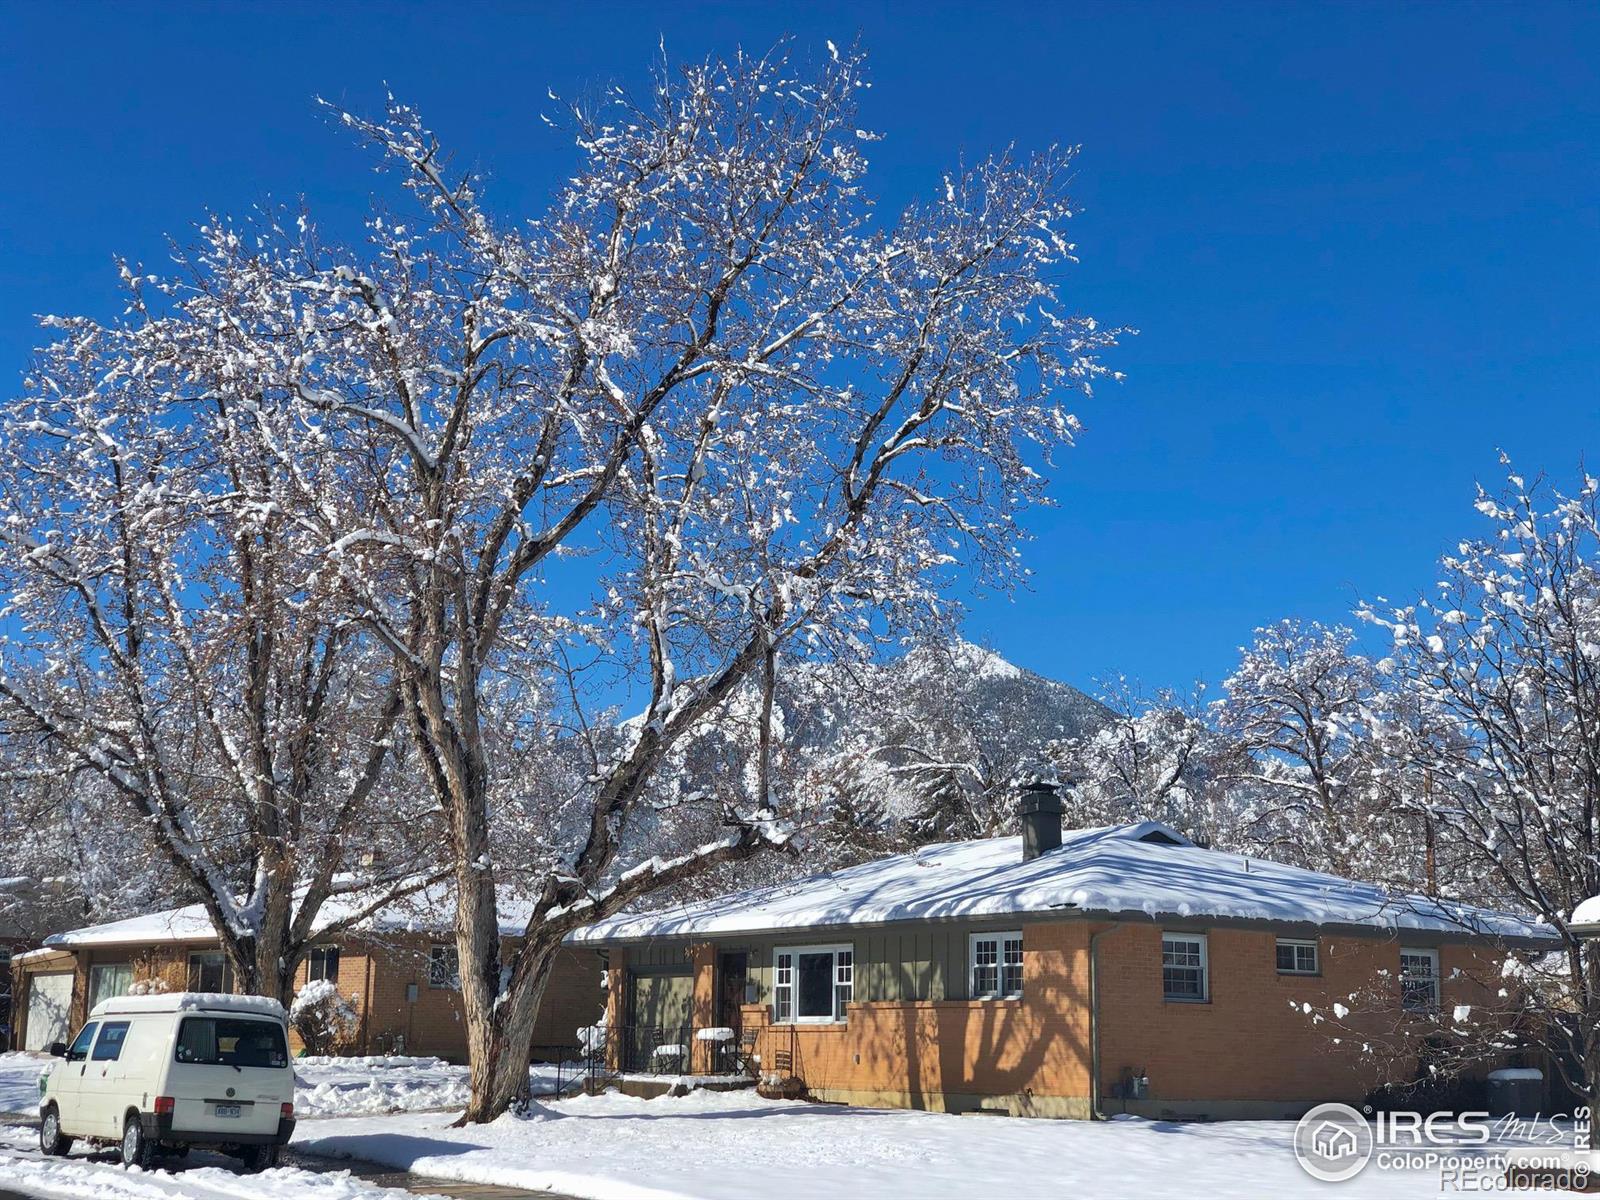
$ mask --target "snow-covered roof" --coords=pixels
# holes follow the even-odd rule
[[[90,1015],[95,1017],[112,1014],[160,1013],[199,1010],[206,1010],[263,1015],[284,1019],[286,1015],[283,1006],[275,999],[260,996],[213,993],[178,992],[119,996],[106,999],[95,1006]]]
[[[337,926],[340,930],[359,933],[396,933],[411,932],[445,934],[453,931],[454,897],[448,885],[438,884],[388,903],[381,909],[350,924],[352,917],[370,906],[371,896],[359,891],[329,898],[320,908],[313,929],[318,933]],[[217,933],[203,904],[192,905],[57,933],[44,939],[46,946],[60,949],[167,942],[195,944],[217,942]],[[531,906],[524,900],[502,894],[498,902],[502,936],[519,936],[524,933]]]
[[[61,953],[60,950],[48,947],[40,947],[11,955],[10,961],[14,963],[26,962],[55,956]]]
[[[44,940],[47,948],[71,948],[91,946],[155,942],[207,942],[217,940],[217,934],[203,906],[197,904],[189,906],[91,926],[50,935]]]
[[[1416,896],[1399,896],[1367,883],[1196,846],[1166,825],[1143,823],[1066,832],[1061,846],[1025,862],[1019,836],[946,843],[797,881],[745,891],[666,910],[617,916],[576,931],[570,941],[592,943],[670,936],[761,933],[837,926],[1054,913],[1159,918],[1239,920],[1318,926],[1345,926],[1528,938],[1549,938],[1549,930],[1514,916]]]

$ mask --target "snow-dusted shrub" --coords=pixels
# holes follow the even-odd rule
[[[322,1056],[332,1054],[351,1041],[357,1031],[358,1019],[352,997],[349,1001],[340,996],[334,983],[329,980],[316,980],[308,983],[296,996],[290,1007],[289,1014],[291,1027],[300,1037],[308,1056]]]
[[[604,1052],[608,1035],[608,1017],[603,1013],[595,1024],[579,1028],[577,1032],[580,1045],[585,1054],[593,1056]]]

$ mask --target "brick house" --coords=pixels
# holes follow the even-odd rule
[[[60,879],[37,880],[31,877],[0,878],[0,1048],[9,1045],[13,1026],[12,957],[34,949],[50,931],[61,928],[82,917],[84,898],[74,892]]]
[[[359,1055],[394,1053],[435,1056],[464,1063],[466,1043],[449,910],[433,897],[396,904],[393,910],[362,923],[358,932],[337,933],[314,945],[297,970],[296,991],[312,980],[330,979],[357,1013],[357,1033],[340,1052]],[[82,1024],[95,1002],[159,980],[167,991],[233,991],[233,976],[204,908],[196,905],[51,935],[43,947],[12,958],[17,1014],[12,1044],[19,1049],[43,1050]],[[535,1039],[535,1056],[549,1058],[578,1045],[578,1029],[594,1023],[603,1005],[601,956],[589,949],[569,948],[559,958],[542,1002]]]
[[[939,845],[816,877],[659,912],[620,916],[579,931],[568,941],[608,955],[607,1055],[617,1070],[648,1070],[661,1048],[696,1072],[715,1073],[754,1057],[763,1075],[791,1077],[820,1101],[1073,1118],[1128,1111],[1153,1117],[1260,1118],[1297,1116],[1325,1099],[1359,1103],[1378,1081],[1378,1065],[1352,1040],[1337,1042],[1306,1015],[1369,988],[1404,1022],[1411,1010],[1491,1003],[1506,945],[1545,946],[1547,935],[1513,916],[1384,893],[1371,885],[1199,847],[1154,822],[1061,834],[1059,799],[1037,787],[1023,794],[1023,836]]]

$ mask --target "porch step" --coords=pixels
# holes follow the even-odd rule
[[[693,1091],[729,1092],[754,1088],[757,1080],[746,1076],[661,1076],[641,1074],[624,1074],[607,1081],[624,1095],[641,1099],[652,1099],[664,1096],[682,1097]]]

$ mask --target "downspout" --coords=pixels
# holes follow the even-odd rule
[[[1100,939],[1120,927],[1122,922],[1115,922],[1090,935],[1089,948],[1090,1030],[1090,1120],[1102,1120],[1106,1119],[1100,1108],[1101,1092],[1100,1021],[1098,954]]]
[[[363,1053],[369,1056],[373,1054],[372,1045],[371,1019],[374,1000],[376,945],[369,943],[365,946],[366,952],[365,982],[362,1009],[362,1045]]]

